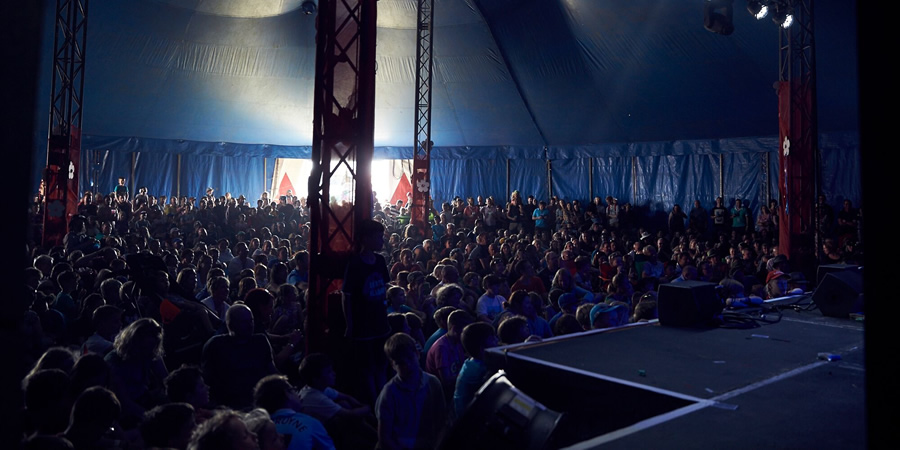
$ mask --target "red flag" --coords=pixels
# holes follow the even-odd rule
[[[282,196],[287,195],[287,191],[290,190],[294,192],[293,186],[287,173],[284,173],[283,177],[279,186],[278,197]]]
[[[404,204],[407,202],[407,196],[412,190],[411,184],[406,174],[403,173],[393,194],[390,201],[392,205],[396,204],[397,200],[403,200]]]

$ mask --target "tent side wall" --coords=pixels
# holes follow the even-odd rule
[[[778,192],[776,138],[746,138],[725,140],[650,143],[576,147],[462,147],[436,148],[433,153],[432,194],[436,202],[450,201],[454,196],[492,196],[503,204],[513,189],[542,200],[554,195],[567,200],[590,201],[591,197],[610,195],[633,205],[640,211],[661,221],[676,202],[688,211],[695,199],[708,208],[717,196],[746,199],[753,211]],[[162,141],[133,139],[109,140],[88,137],[84,145],[80,185],[99,193],[110,192],[120,176],[128,178],[131,188],[146,186],[152,194],[198,196],[210,185],[220,193],[243,194],[253,200],[271,185],[276,157],[309,159],[309,147],[270,146],[174,141],[169,146]],[[822,161],[821,190],[834,205],[848,198],[857,206],[862,201],[858,136],[854,133],[831,133],[820,137]],[[376,159],[406,159],[412,150],[398,147],[376,148]]]

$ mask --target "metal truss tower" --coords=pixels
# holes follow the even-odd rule
[[[374,148],[375,49],[376,41],[376,0],[319,0],[317,23],[312,162],[313,166],[309,180],[308,204],[311,216],[309,246],[310,260],[310,278],[307,323],[307,346],[309,351],[322,351],[327,344],[326,338],[339,331],[334,328],[342,324],[339,296],[336,303],[329,302],[332,293],[339,289],[348,258],[354,249],[354,231],[361,222],[372,217],[373,201],[371,183],[371,164]],[[353,187],[352,198],[342,198],[341,184],[351,180]],[[329,304],[337,308],[329,312]]]
[[[60,245],[67,231],[68,219],[77,212],[78,178],[82,117],[85,51],[87,31],[88,0],[57,0],[55,19],[54,52],[52,75],[47,162],[43,178],[45,193],[44,200],[43,245]]]
[[[815,208],[819,170],[816,91],[816,73],[813,0],[788,0],[780,4],[792,11],[794,19],[792,26],[785,28],[779,27],[779,81],[777,85],[779,101],[779,136],[781,145],[779,151],[779,253],[788,255],[801,267],[814,257],[807,250],[813,245],[817,254],[819,250],[819,237]]]
[[[416,68],[416,100],[415,117],[414,156],[412,180],[413,202],[410,221],[422,230],[427,235],[429,230],[428,223],[428,215],[431,210],[430,179],[430,158],[433,145],[431,139],[431,115],[433,64],[433,18],[434,0],[418,0]]]

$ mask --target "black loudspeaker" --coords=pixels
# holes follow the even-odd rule
[[[839,264],[828,264],[826,265],[820,265],[817,270],[816,283],[817,286],[820,285],[827,274],[831,273],[846,271],[858,271],[862,272],[863,268],[857,265]]]
[[[713,283],[694,281],[685,281],[678,283],[667,283],[659,286],[658,301],[658,315],[660,325],[682,327],[705,327],[713,325],[716,316],[720,315],[723,309],[723,303],[716,291],[717,285]]]
[[[823,315],[831,317],[846,318],[852,313],[864,313],[863,294],[863,275],[862,270],[842,270],[842,271],[827,273],[819,284],[813,295],[813,300]]]
[[[527,450],[540,450],[559,447],[551,442],[551,436],[563,415],[547,408],[514,386],[508,379],[504,370],[499,370],[482,385],[472,402],[454,425],[439,447],[443,450],[467,449],[472,450],[516,449]]]

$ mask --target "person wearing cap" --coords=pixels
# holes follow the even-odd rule
[[[549,324],[551,329],[553,329],[556,322],[565,314],[575,315],[580,304],[582,304],[582,300],[572,292],[560,294],[557,301],[559,311],[550,319]]]
[[[629,312],[627,304],[617,301],[597,303],[590,311],[590,321],[592,329],[601,329],[617,327],[627,324]]]
[[[786,267],[788,261],[786,255],[780,254],[768,260],[767,264],[767,268],[768,272],[777,271],[783,271]]]
[[[779,270],[774,270],[769,272],[766,278],[766,287],[765,287],[767,299],[770,299],[785,296],[788,292],[788,284],[791,280],[791,276]]]

